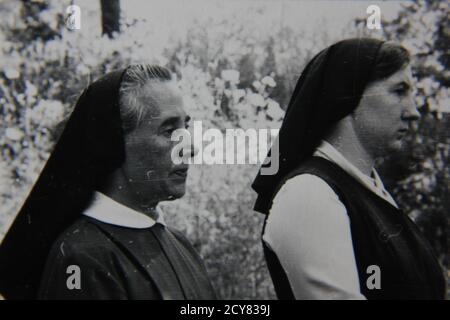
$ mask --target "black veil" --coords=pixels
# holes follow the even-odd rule
[[[354,38],[341,41],[325,49],[319,53],[307,64],[296,85],[277,138],[279,146],[279,171],[273,175],[263,175],[260,170],[251,187],[259,194],[253,209],[267,215],[270,209],[270,205],[278,186],[286,175],[298,166],[305,159],[312,155],[316,147],[337,122],[352,112],[358,105],[365,88],[368,82],[380,48],[384,41],[368,38]]]
[[[103,181],[106,176],[120,166],[125,157],[124,144],[119,106],[119,88],[125,70],[119,70],[107,74],[90,85],[81,95],[56,145],[36,183],[2,242],[0,248],[0,293],[7,299],[35,299],[37,294],[45,262],[52,245],[61,232],[72,224],[89,203],[95,188]]]

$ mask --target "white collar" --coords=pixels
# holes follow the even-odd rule
[[[83,213],[83,215],[90,217],[105,223],[125,227],[140,229],[150,228],[156,223],[164,224],[163,213],[161,209],[157,206],[156,208],[158,215],[158,217],[156,221],[150,217],[121,204],[100,192],[96,191],[95,190],[92,202],[88,208]]]
[[[374,178],[369,177],[363,173],[355,166],[349,161],[336,149],[329,143],[322,139],[321,143],[314,153],[314,156],[318,156],[326,159],[338,165],[349,174],[364,185],[370,190],[382,198],[390,203],[397,208],[399,208],[395,201],[389,193],[385,188],[378,174],[375,169],[372,169],[372,173]]]

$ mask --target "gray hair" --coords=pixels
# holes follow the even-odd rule
[[[172,76],[170,71],[167,68],[156,65],[131,65],[126,70],[121,83],[119,91],[119,104],[122,121],[122,126],[125,134],[129,133],[139,126],[140,124],[145,118],[151,108],[148,103],[144,104],[139,101],[142,97],[144,87],[157,83],[168,82],[172,80]],[[156,99],[150,97],[149,101],[152,104],[156,103]]]

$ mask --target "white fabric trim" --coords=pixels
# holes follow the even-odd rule
[[[155,207],[158,213],[158,217],[157,221],[146,215],[121,204],[100,192],[96,191],[94,193],[93,200],[89,207],[83,212],[83,215],[90,217],[102,222],[114,225],[131,228],[141,229],[150,228],[156,223],[164,224],[163,213],[159,206]]]
[[[329,143],[323,140],[313,155],[324,158],[336,164],[346,171],[349,174],[364,185],[370,190],[397,208],[399,207],[396,202],[385,188],[378,174],[375,169],[372,169],[372,173],[374,178],[369,177],[363,173],[355,166],[349,161],[336,149]]]
[[[288,278],[296,299],[365,299],[360,291],[357,267],[355,259],[349,218],[346,209],[333,189],[322,179],[317,176],[309,174],[303,174],[294,177],[285,182],[274,198],[263,236],[263,240],[276,254]],[[374,193],[393,205],[397,207],[396,203],[385,189],[377,172],[373,170],[374,179],[364,174],[329,143],[323,141],[313,155],[324,158],[336,164]]]
[[[358,273],[354,253],[349,218],[345,207],[331,187],[323,179],[311,174],[302,174],[288,180],[282,187],[274,199],[263,236],[263,240],[276,254],[287,276],[296,299],[366,299],[360,292]]]

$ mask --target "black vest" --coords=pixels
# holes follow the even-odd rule
[[[367,299],[445,299],[446,285],[443,272],[430,246],[417,227],[406,214],[375,194],[334,163],[319,157],[313,157],[288,175],[278,186],[278,191],[287,179],[302,174],[310,174],[320,177],[331,187],[345,206],[350,219],[352,239],[358,272],[361,292]],[[290,286],[286,275],[275,253],[263,242],[264,252],[270,273],[279,299],[294,299],[294,295]],[[368,289],[367,280],[373,273],[368,267],[374,265],[380,268],[381,289]]]

